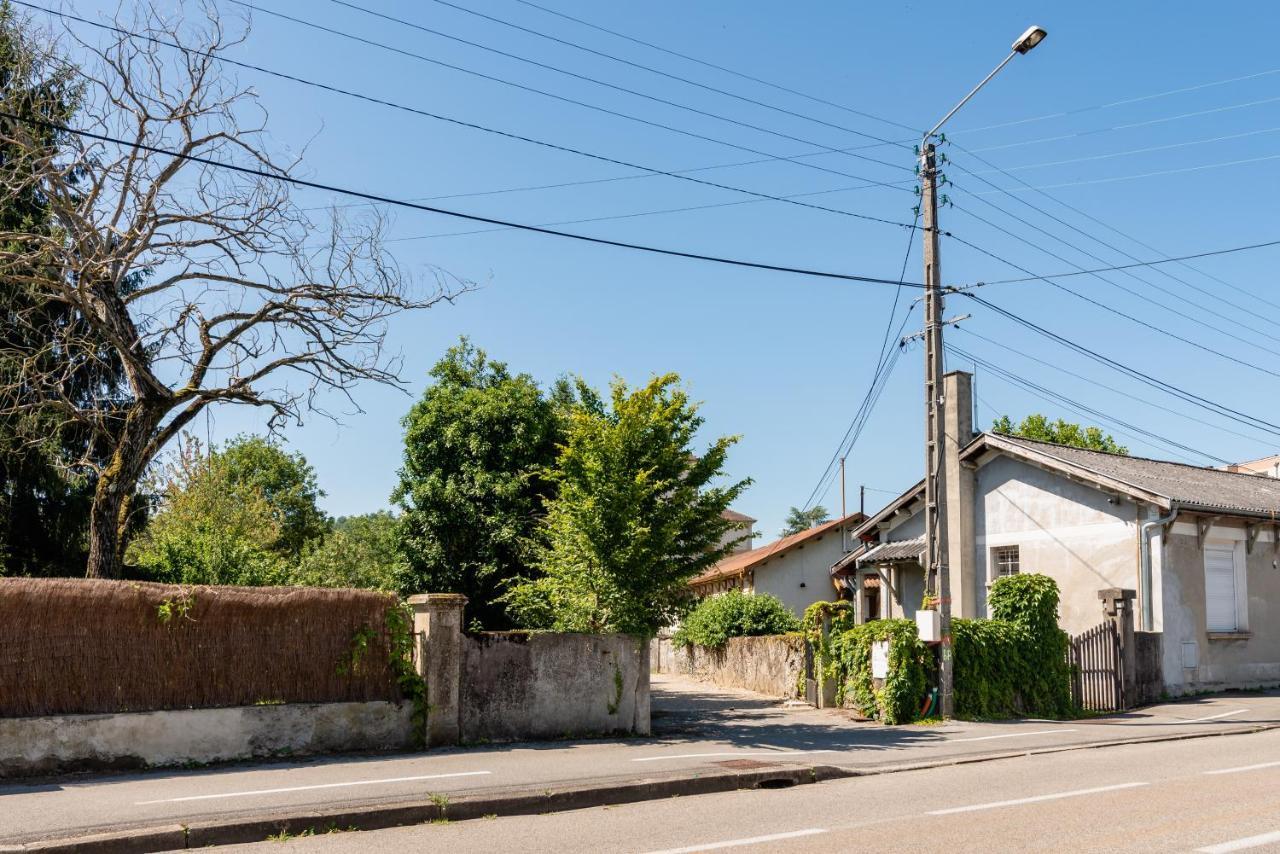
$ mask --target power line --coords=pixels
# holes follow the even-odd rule
[[[1075,372],[1049,361],[1040,358],[962,326],[956,326],[958,330],[1002,349],[1019,357],[1044,366],[1099,388],[1107,390],[1126,398],[1211,428],[1218,431],[1225,432],[1252,442],[1262,442],[1267,441],[1214,423],[1164,405],[1150,399],[1142,397]]]
[[[633,115],[552,92],[529,85],[434,58],[283,13],[258,6],[246,0],[227,0],[235,4],[312,29],[409,58],[452,70],[506,86],[600,113],[691,138],[762,156],[776,156],[769,152]],[[780,158],[779,159],[809,169],[875,183],[872,179],[807,162]],[[704,112],[701,114],[737,124],[743,123]],[[821,148],[819,144],[794,137],[788,138]],[[743,125],[755,130],[787,136],[753,126]],[[616,87],[594,80],[601,85]],[[893,189],[898,187],[881,182]],[[680,107],[673,102],[665,102]]]
[[[543,12],[657,51],[790,94],[827,106],[911,132],[914,136],[905,142],[909,144],[922,134],[923,130],[868,113],[766,80],[640,39],[543,6],[529,0],[516,0],[516,2]]]
[[[1279,337],[1177,294],[1165,292],[1169,296],[1267,339],[1280,343]],[[984,199],[979,199],[997,211],[1041,233],[1058,242],[1097,261],[1106,260]],[[1075,263],[980,216],[959,206],[953,206],[958,210],[1019,241],[1081,270],[1083,266]],[[1196,325],[1202,326],[1219,334],[1234,337],[1236,330],[1227,330],[1209,323],[1197,317],[1178,310],[1157,300],[1154,304],[1161,309]],[[1149,297],[1100,274],[1093,274],[1095,278],[1123,292],[1149,303]],[[1240,338],[1241,343],[1273,356],[1280,356],[1278,352],[1265,346]],[[1139,277],[1130,271],[1120,271],[1143,284],[1156,288],[1153,283]],[[1081,298],[1086,298],[1074,290],[1049,282],[1055,286]]]
[[[847,133],[858,135],[876,141],[876,148],[887,144],[906,148],[903,143],[885,139],[856,129],[837,124],[712,86],[641,63],[636,62],[528,27],[445,0],[432,0],[437,4],[531,35],[633,68],[639,69],[707,91]],[[335,4],[448,38],[455,38],[425,27],[398,19],[343,0],[329,0]]]
[[[1178,256],[1105,267],[1056,273],[1044,276],[1032,274],[1022,278],[982,281],[965,286],[949,289],[953,292],[969,290],[990,285],[1007,284],[1044,280],[1050,278],[1056,279],[1114,271],[1156,266],[1169,263],[1175,263],[1209,257],[1213,257],[1271,247],[1280,246],[1280,239],[1251,244]],[[1009,266],[1018,266],[1005,261]],[[954,235],[948,235],[955,239]]]
[[[90,20],[68,13],[55,11],[21,0],[11,0],[15,4],[132,38],[168,47],[190,55],[203,56],[220,62],[333,93],[478,131],[634,170],[754,197],[903,228],[911,228],[910,224],[809,203],[694,177],[680,172],[665,170],[538,139],[425,110],[304,78],[210,52],[186,47],[170,41]]]
[[[674,257],[725,264],[740,267],[856,282],[905,286],[923,289],[923,284],[746,261],[589,236],[495,218],[465,213],[304,179],[163,148],[136,141],[130,141],[57,123],[34,119],[0,111],[0,117],[22,123],[42,125],[51,129],[85,138],[172,157],[181,160],[310,189],[334,193],[389,205],[590,243]]]
[[[1184,174],[1212,169],[1274,161],[1280,158],[1280,154],[1275,154],[1192,166],[1111,177],[1026,187],[1027,191],[1055,189],[1112,183],[1178,174]],[[992,149],[978,149],[986,152]]]
[[[1096,409],[1018,375],[986,360],[980,359],[949,343],[947,348],[957,355],[985,368],[996,376],[1039,397],[1047,402],[1064,406],[1078,415],[1119,426],[1118,432],[1141,441],[1136,434],[1182,452],[1202,457],[1225,464],[1230,462],[1208,453],[1175,441]],[[1124,434],[1124,430],[1133,432]]]
[[[969,291],[962,291],[958,293],[1035,332],[1101,364],[1203,409],[1225,418],[1280,437],[1280,425],[1215,402],[1145,373],[1095,351],[1012,312]]]

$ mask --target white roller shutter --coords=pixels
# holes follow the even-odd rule
[[[1206,600],[1207,628],[1209,632],[1233,632],[1238,630],[1236,595],[1236,574],[1233,548],[1229,546],[1210,546],[1205,547],[1204,555]]]

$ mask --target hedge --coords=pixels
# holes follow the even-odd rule
[[[801,624],[777,597],[767,594],[746,594],[737,590],[702,599],[671,638],[678,645],[697,645],[714,649],[723,647],[730,637],[774,635],[798,632]]]
[[[847,697],[863,715],[877,718],[887,724],[908,723],[916,718],[927,687],[933,677],[934,657],[928,646],[920,641],[915,621],[903,619],[887,619],[873,621],[831,635],[830,648],[838,679],[837,702],[843,705]],[[875,688],[871,667],[871,649],[873,642],[889,641],[888,675],[880,688]]]

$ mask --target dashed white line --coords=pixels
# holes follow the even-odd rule
[[[1184,721],[1185,723],[1204,722],[1224,718],[1246,712],[1248,710],[1243,708],[1195,719],[1191,719]]]
[[[1070,728],[1048,730],[1021,732],[975,737],[952,739],[948,739],[943,742],[939,742],[939,746],[956,743],[965,742],[972,742],[1001,739],[1074,732],[1078,730]]]
[[[653,756],[630,759],[634,762],[649,762],[667,760],[706,758],[738,758],[764,756],[773,757],[782,757],[834,753],[838,751],[828,749],[818,749],[814,750],[785,750],[712,752]]]
[[[930,815],[945,815],[1006,807],[1054,800],[1140,787],[1150,785],[1144,781],[1128,783],[1035,796],[1024,798],[963,806],[931,811],[926,814]]]
[[[235,792],[190,796],[135,802],[135,805],[142,805],[231,798],[331,788],[372,785],[474,776],[489,775],[490,771],[463,772],[355,781],[351,781]]]
[[[1213,770],[1202,772],[1207,775],[1218,775],[1251,771],[1280,766],[1280,761],[1275,761],[1263,763]]]
[[[1243,838],[1197,849],[1196,850],[1205,854],[1227,854],[1231,852],[1249,849],[1273,843],[1280,842],[1280,830],[1268,833]]]
[[[651,852],[648,854],[694,854],[700,852],[735,847],[753,845],[826,833],[827,829],[812,828],[802,830],[703,844]]]

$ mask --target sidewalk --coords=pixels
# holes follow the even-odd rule
[[[264,839],[286,824],[295,832],[314,827],[386,826],[427,820],[443,811],[452,818],[516,812],[537,812],[765,785],[781,785],[1110,744],[1250,732],[1280,726],[1280,696],[1273,694],[1214,695],[1160,705],[1121,715],[1067,722],[1033,721],[888,727],[854,721],[847,712],[790,705],[657,673],[653,678],[653,736],[649,738],[483,746],[405,755],[331,758],[312,761],[91,777],[0,785],[0,852],[7,846],[106,833],[110,850],[140,851]],[[91,843],[74,850],[108,850],[108,846]],[[116,837],[137,830],[132,844]]]

